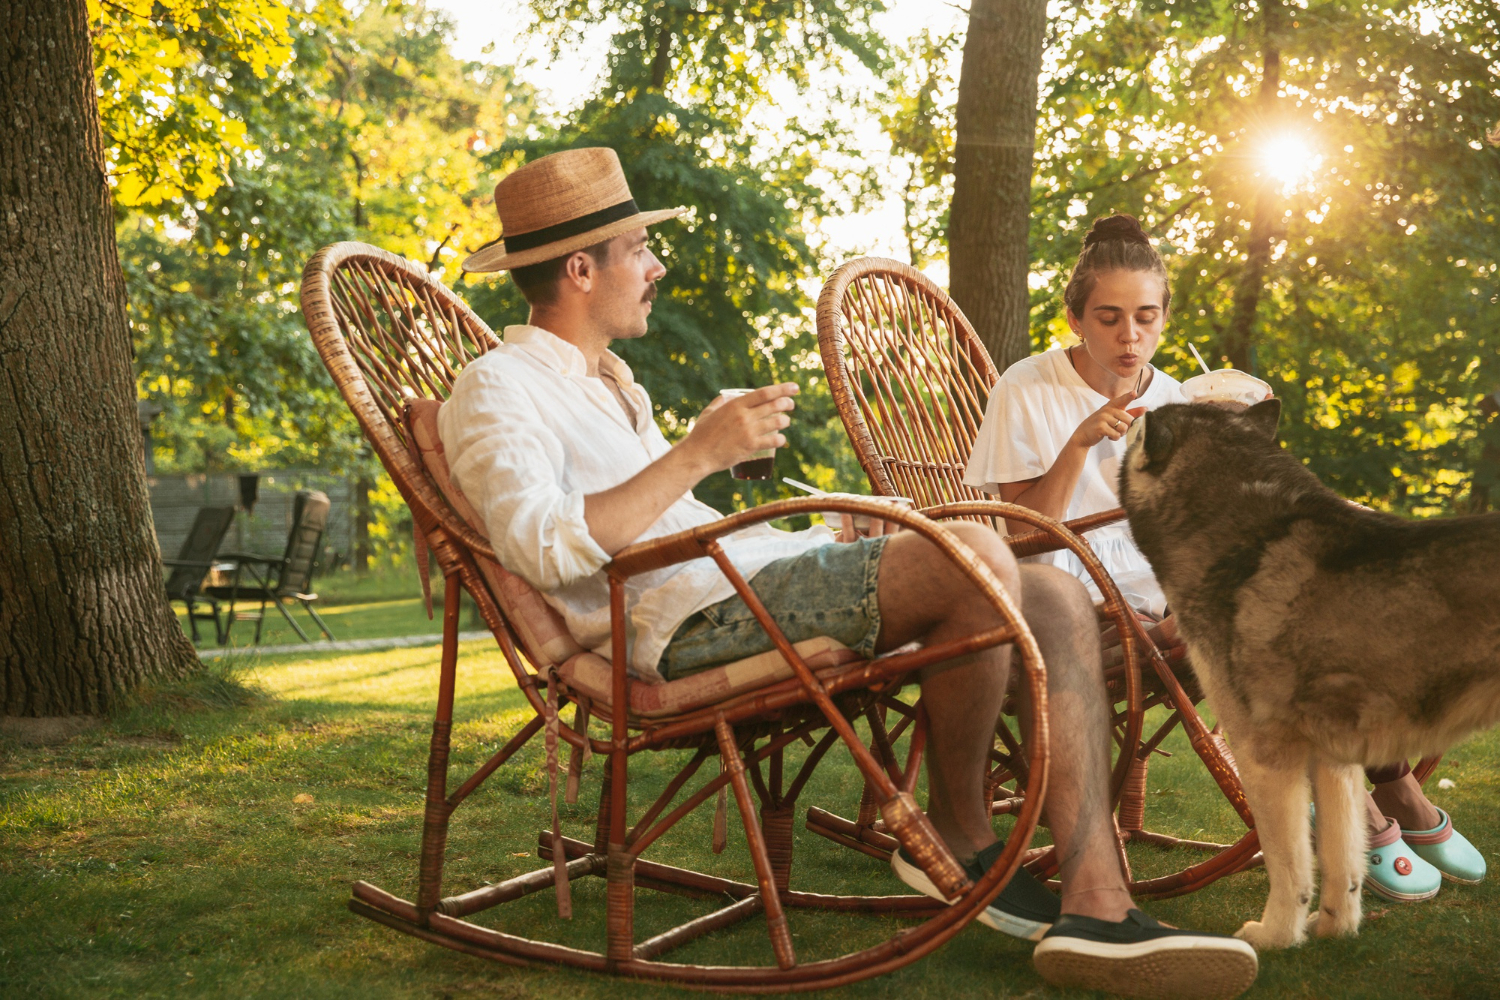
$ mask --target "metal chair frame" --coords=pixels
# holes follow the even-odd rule
[[[209,620],[214,624],[216,644],[225,643],[226,626],[220,621],[218,600],[204,591],[203,583],[219,559],[217,551],[233,522],[235,507],[205,507],[199,509],[176,558],[162,560],[164,566],[173,570],[164,584],[169,600],[182,600],[186,607],[192,639],[195,645],[199,642],[198,620]],[[196,610],[199,600],[209,605],[209,614],[205,615]]]
[[[284,554],[280,557],[238,552],[223,553],[218,558],[226,562],[233,561],[235,565],[229,586],[210,588],[215,597],[228,602],[227,620],[219,644],[227,644],[235,621],[255,621],[254,645],[260,642],[267,604],[272,604],[306,644],[312,641],[290,613],[284,602],[293,601],[300,603],[330,642],[335,638],[313,604],[319,597],[310,586],[325,529],[329,500],[321,491],[298,490],[294,501],[293,520]],[[236,604],[241,598],[260,601],[256,612],[235,611]]]

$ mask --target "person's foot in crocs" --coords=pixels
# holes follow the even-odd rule
[[[1442,878],[1457,883],[1470,885],[1482,883],[1487,867],[1484,857],[1465,837],[1454,828],[1451,817],[1445,811],[1437,809],[1441,822],[1429,830],[1412,830],[1402,827],[1400,832],[1403,840],[1416,855],[1438,871]]]
[[[1257,953],[1247,942],[1231,937],[1165,926],[1139,909],[1131,909],[1121,921],[1108,921],[1071,913],[1062,915],[1034,950],[1033,961],[1038,971],[1050,984],[1147,998],[1209,1000],[1237,997],[1254,983],[1258,969]]]
[[[1011,936],[1031,941],[1040,941],[1057,920],[1061,910],[1061,900],[1025,869],[1020,867],[1000,893],[976,919],[987,926]],[[899,847],[891,856],[892,871],[907,885],[930,897],[941,900],[947,900],[918,865]],[[971,879],[977,882],[1003,850],[1004,842],[999,840],[962,865]]]
[[[1441,887],[1442,877],[1438,870],[1426,861],[1403,840],[1401,828],[1394,819],[1388,818],[1385,828],[1371,835],[1364,883],[1367,888],[1386,899],[1401,902],[1410,902],[1428,899],[1436,895]]]
[[[1483,880],[1486,870],[1485,858],[1453,827],[1451,817],[1428,800],[1405,760],[1389,766],[1366,769],[1366,775],[1373,784],[1371,799],[1380,818],[1391,817],[1398,821],[1403,839],[1410,849],[1440,872],[1443,878],[1462,884],[1476,884]],[[1372,831],[1382,826],[1372,815]]]

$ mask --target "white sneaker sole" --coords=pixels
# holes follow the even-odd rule
[[[1039,974],[1053,986],[1086,989],[1149,1000],[1228,1000],[1241,994],[1254,983],[1259,968],[1256,953],[1248,943],[1232,938],[1178,936],[1130,944],[1114,944],[1060,936],[1041,941],[1033,952],[1033,962]]]
[[[1019,939],[1038,943],[1051,928],[1052,924],[1025,919],[1011,914],[991,904],[978,914],[975,919],[986,926]],[[949,902],[930,880],[921,868],[905,861],[897,850],[891,853],[891,866],[897,877],[910,887],[925,895],[944,902]]]
[[[1439,893],[1441,886],[1441,879],[1437,887],[1428,892],[1420,893],[1404,893],[1388,888],[1367,873],[1364,878],[1364,887],[1379,896],[1394,902],[1410,902],[1423,901],[1434,897]]]

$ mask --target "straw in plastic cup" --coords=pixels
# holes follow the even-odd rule
[[[1232,368],[1216,370],[1187,379],[1180,385],[1189,402],[1236,406],[1250,406],[1272,397],[1273,391],[1271,385],[1247,373]]]
[[[733,478],[743,480],[766,480],[772,478],[774,463],[775,448],[755,452],[749,459],[732,465],[729,472]],[[720,396],[733,399],[758,390],[751,388],[721,389]]]

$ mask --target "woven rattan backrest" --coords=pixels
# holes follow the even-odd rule
[[[997,371],[967,319],[949,297],[920,271],[892,259],[861,258],[841,266],[823,287],[817,310],[817,327],[824,368],[844,426],[875,493],[909,497],[922,507],[969,499],[993,499],[961,482]]]
[[[318,352],[377,454],[409,504],[415,496],[431,511],[447,512],[449,508],[413,456],[403,415],[406,399],[420,397],[445,400],[458,373],[466,363],[500,344],[488,326],[423,266],[362,243],[344,242],[321,249],[305,267],[301,295],[304,317]],[[489,550],[481,538],[461,530],[467,544]]]

